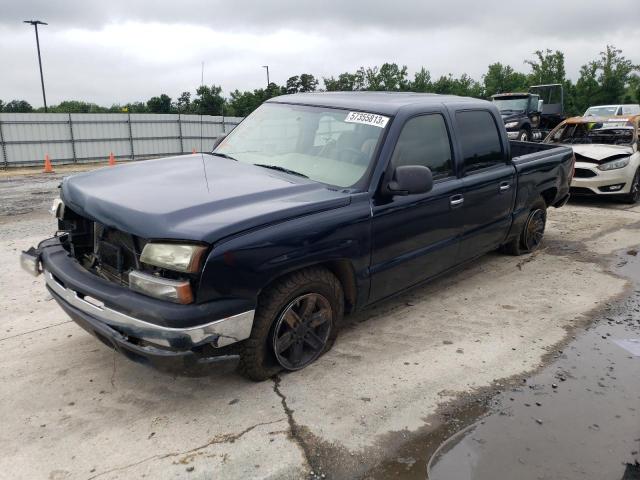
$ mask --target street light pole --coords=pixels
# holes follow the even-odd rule
[[[26,20],[23,22],[33,25],[35,29],[35,32],[37,47],[38,58],[40,74],[42,90],[45,114],[47,111],[47,106],[43,74],[41,58],[39,43],[38,29],[38,25],[48,25],[47,23],[36,20]]]
[[[266,69],[267,81],[267,88],[268,88],[270,84],[269,73],[269,66],[267,65],[265,65],[262,67]]]

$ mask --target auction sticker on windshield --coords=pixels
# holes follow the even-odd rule
[[[345,122],[352,123],[356,123],[374,126],[381,128],[385,127],[389,119],[390,118],[381,115],[369,113],[361,112],[352,112],[354,111],[348,113],[346,119],[345,117]]]

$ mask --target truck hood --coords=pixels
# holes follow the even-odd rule
[[[511,121],[515,121],[519,120],[524,117],[525,117],[525,114],[521,112],[519,113],[514,113],[510,112],[508,113],[504,113],[500,112],[501,116],[505,124]]]
[[[633,154],[633,149],[631,146],[619,145],[593,144],[580,145],[568,144],[565,145],[571,147],[576,155],[578,161],[581,161],[595,163],[602,163],[619,158],[628,156]]]
[[[148,239],[180,239],[212,243],[222,238],[245,230],[315,212],[345,206],[350,202],[350,194],[331,189],[320,183],[224,158],[207,155],[195,154],[119,165],[69,177],[63,181],[61,194],[64,204],[80,215],[114,228]]]

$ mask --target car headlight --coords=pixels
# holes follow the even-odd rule
[[[505,128],[509,129],[510,128],[514,128],[518,126],[518,122],[516,121],[512,121],[514,122],[509,122],[505,124]]]
[[[179,272],[194,273],[199,271],[202,261],[203,256],[207,249],[205,246],[173,243],[147,243],[143,249],[140,259],[143,263]]]
[[[602,164],[597,167],[600,170],[604,171],[618,169],[626,167],[630,161],[630,157],[626,157],[608,162]]]
[[[55,198],[57,199],[54,199],[51,208],[50,206],[50,211],[51,215],[52,215],[59,219],[62,219],[64,215],[64,210],[65,206],[63,202],[60,198]]]

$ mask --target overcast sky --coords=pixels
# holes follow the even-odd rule
[[[430,2],[426,0],[330,0],[316,1],[262,0],[192,1],[110,0],[104,1],[0,0],[0,100],[25,99],[36,107],[42,105],[33,27],[22,23],[25,19],[39,19],[50,24],[39,29],[48,104],[54,104],[66,99],[79,99],[107,105],[145,99],[165,92],[174,99],[184,90],[194,91],[200,83],[201,62],[205,62],[205,83],[222,85],[224,91],[262,88],[266,83],[264,65],[270,65],[271,80],[283,84],[289,76],[307,72],[320,78],[390,61],[407,65],[411,74],[424,65],[434,75],[467,73],[479,80],[489,64],[498,61],[527,72],[523,60],[539,49],[559,49],[565,52],[568,76],[576,80],[580,66],[598,55],[607,43],[621,48],[627,57],[640,64],[640,0],[617,0],[613,3],[584,0],[541,0],[516,4],[497,0],[457,0]]]

